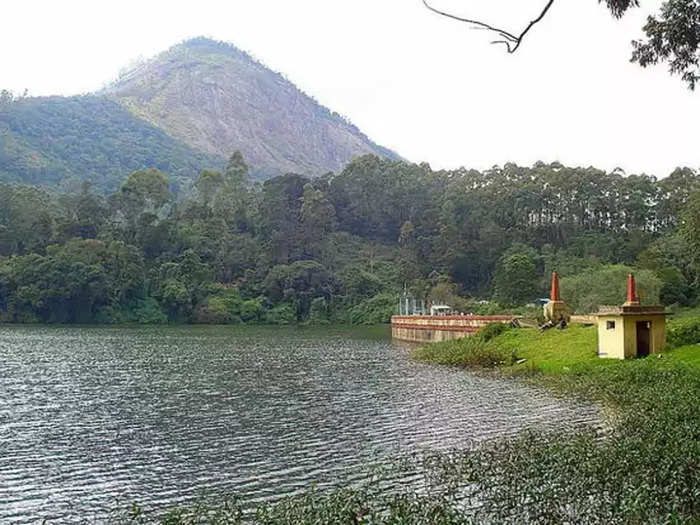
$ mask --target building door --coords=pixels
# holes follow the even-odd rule
[[[637,340],[637,357],[647,357],[650,353],[650,333],[651,323],[647,321],[636,322]]]

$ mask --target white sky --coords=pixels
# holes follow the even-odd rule
[[[481,169],[511,161],[528,165],[538,160],[647,173],[665,177],[677,164],[700,168],[700,92],[691,93],[677,77],[669,77],[664,66],[645,70],[628,62],[631,51],[630,40],[640,35],[645,16],[658,8],[662,0],[641,0],[644,6],[617,22],[597,0],[559,0],[543,23],[535,28],[516,55],[509,55],[499,46],[488,45],[493,36],[428,12],[418,0],[200,0],[194,1],[126,0],[18,0],[3,3],[0,21],[0,87],[17,91],[28,88],[31,95],[74,94],[97,90],[137,56],[149,57],[186,38],[201,35],[232,42],[287,77],[326,106],[347,116],[375,141],[392,149],[413,162],[427,161],[435,168],[471,167]],[[435,6],[502,24],[515,32],[538,13],[545,0],[433,0]]]

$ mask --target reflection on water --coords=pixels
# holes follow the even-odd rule
[[[457,447],[532,427],[566,427],[598,420],[596,407],[556,399],[540,390],[411,361],[407,350],[388,340],[388,329],[362,331],[345,329],[276,329],[206,327],[126,328],[0,327],[0,523],[26,523],[49,518],[65,522],[84,518],[99,519],[117,499],[159,506],[190,500],[204,490],[241,494],[247,502],[293,493],[316,481],[321,487],[343,478],[355,479],[364,475],[366,463],[425,449]]]

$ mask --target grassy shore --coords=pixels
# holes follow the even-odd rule
[[[216,523],[307,524],[468,524],[477,523],[700,524],[700,345],[683,346],[646,359],[625,361],[601,360],[596,355],[596,328],[573,326],[564,331],[553,330],[542,334],[532,329],[508,329],[488,327],[476,337],[426,346],[414,353],[416,359],[439,364],[482,369],[603,404],[611,420],[603,433],[599,428],[524,433],[514,438],[493,440],[474,449],[424,455],[410,459],[367,485],[331,492],[310,492],[275,504],[263,504],[245,515],[235,500],[218,500],[168,512],[154,520],[164,524]],[[383,481],[398,476],[401,469],[422,473],[426,488],[418,494],[412,489],[385,491]],[[154,519],[137,510],[121,515],[119,522],[150,522]]]
[[[469,368],[484,368],[489,363],[484,363],[482,356],[488,354],[493,356],[492,364],[498,367],[502,373],[518,375],[524,372],[538,372],[546,376],[567,374],[585,370],[590,371],[621,367],[626,365],[618,361],[597,358],[597,329],[593,326],[572,325],[564,331],[552,330],[541,333],[534,329],[507,330],[488,341],[484,341],[478,337],[452,341],[425,346],[415,352],[415,357],[423,361]],[[700,345],[689,345],[664,351],[659,358],[653,355],[649,360],[660,359],[685,364],[692,368],[700,369]]]

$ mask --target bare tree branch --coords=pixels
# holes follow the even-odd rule
[[[537,18],[531,21],[523,31],[517,36],[503,29],[492,26],[484,22],[477,20],[460,17],[437,9],[430,5],[427,0],[423,0],[423,4],[431,11],[437,14],[451,19],[470,24],[479,29],[483,29],[497,33],[503,39],[490,42],[493,44],[503,44],[506,46],[508,53],[515,53],[522,43],[525,37],[533,27],[541,21],[546,15],[556,0],[549,0]]]

